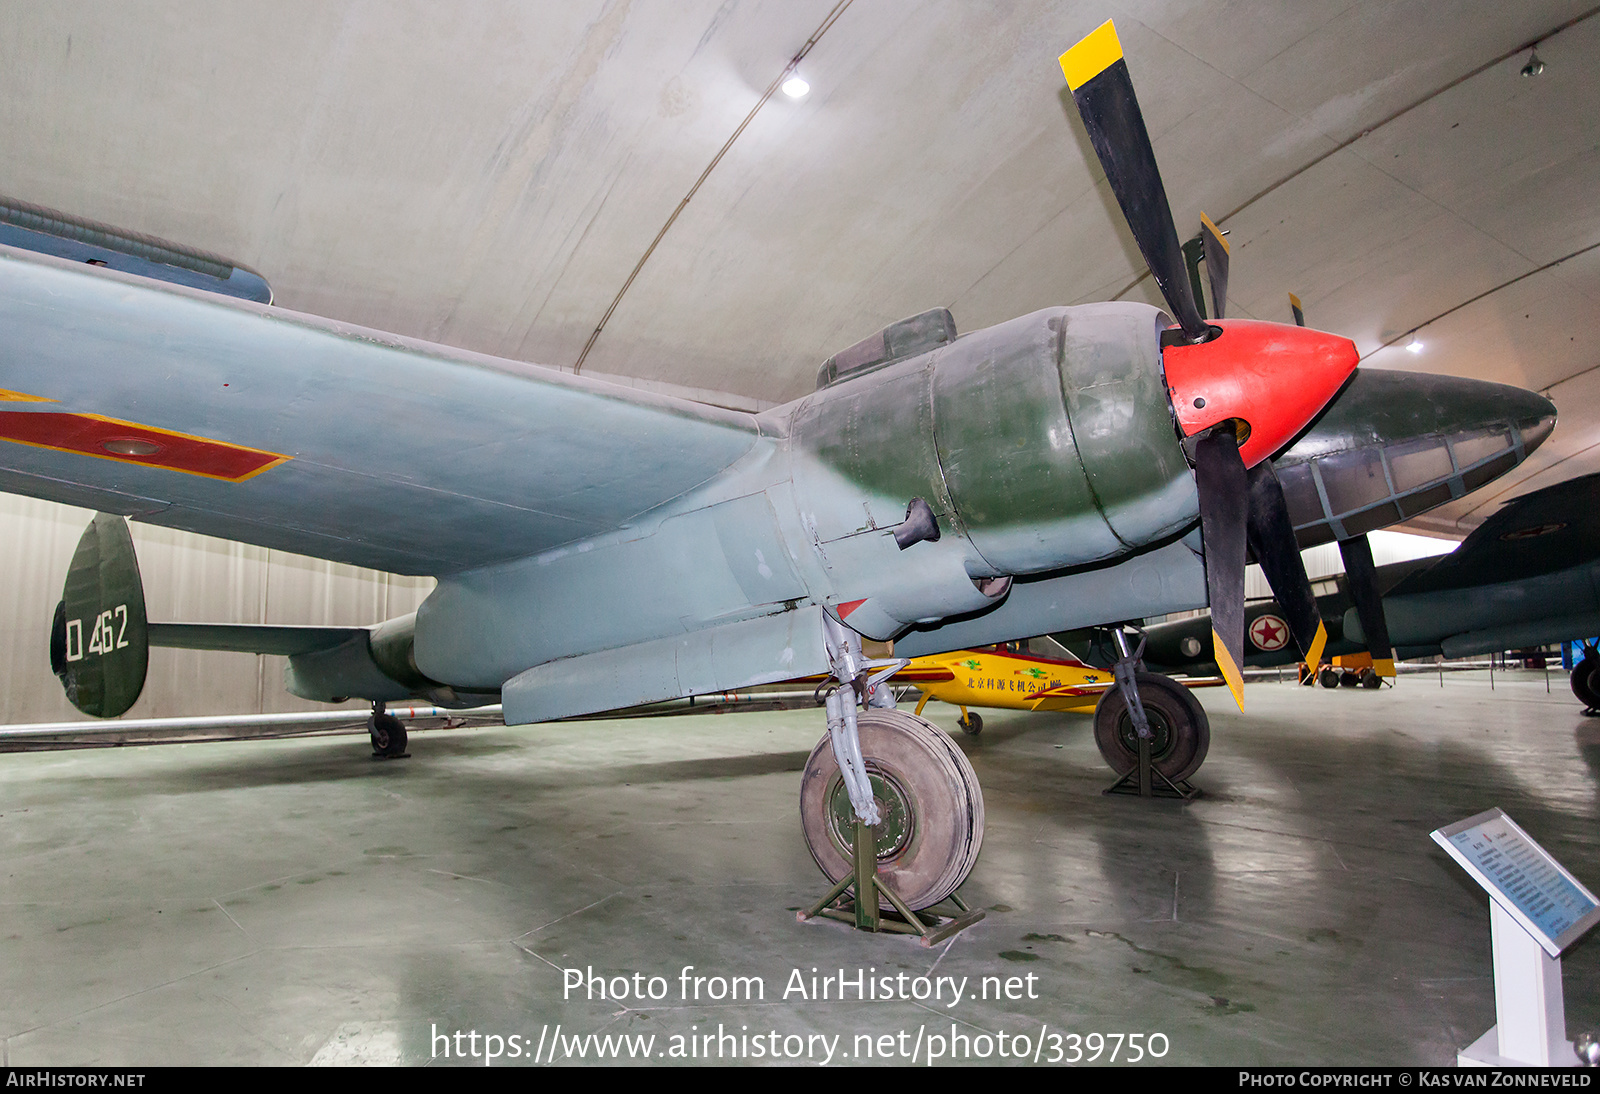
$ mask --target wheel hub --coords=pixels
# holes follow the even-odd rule
[[[914,817],[908,796],[896,779],[869,766],[868,776],[874,799],[882,819],[872,830],[876,845],[876,856],[881,861],[891,859],[901,852],[910,842],[914,826]],[[830,833],[840,850],[847,855],[853,854],[856,817],[842,779],[836,779],[828,795],[828,824]]]
[[[1164,715],[1149,704],[1145,704],[1145,711],[1151,734],[1150,750],[1152,759],[1164,758],[1173,747],[1175,737],[1171,724]],[[1121,743],[1130,753],[1137,755],[1139,747],[1139,738],[1130,714],[1124,711],[1119,718],[1117,727],[1118,737]]]

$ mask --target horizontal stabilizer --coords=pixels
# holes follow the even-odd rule
[[[365,632],[368,628],[276,625],[186,623],[150,623],[148,627],[150,646],[171,648],[296,656],[337,647],[354,636]]]

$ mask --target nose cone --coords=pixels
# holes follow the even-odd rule
[[[1519,411],[1513,422],[1513,427],[1519,431],[1524,449],[1524,458],[1542,444],[1552,432],[1556,422],[1556,410],[1553,403],[1539,394],[1519,390],[1519,396],[1529,397],[1526,408],[1514,408]]]
[[[1242,420],[1248,427],[1248,437],[1240,444],[1240,454],[1247,468],[1265,459],[1289,442],[1326,406],[1356,368],[1359,355],[1350,339],[1307,328],[1252,320],[1217,320],[1224,333],[1209,342],[1196,345],[1176,345],[1163,348],[1163,364],[1173,409],[1182,432],[1187,438],[1228,420]]]
[[[1511,470],[1548,439],[1556,422],[1556,407],[1542,395],[1513,386],[1452,376],[1359,368],[1349,383],[1291,447],[1274,458],[1301,547],[1346,538],[1418,516],[1471,492]]]

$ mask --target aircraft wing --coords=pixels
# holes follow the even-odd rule
[[[1565,481],[1513,499],[1472,532],[1457,549],[1425,568],[1406,577],[1384,595],[1397,596],[1482,586],[1539,576],[1600,559],[1600,473]]]
[[[613,528],[709,479],[748,452],[761,434],[754,416],[343,324],[6,247],[0,249],[0,490],[121,514],[156,524],[398,573],[439,575],[530,555]]]

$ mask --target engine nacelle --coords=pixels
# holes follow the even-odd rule
[[[1120,556],[1181,530],[1198,517],[1196,494],[1168,404],[1158,339],[1168,320],[1152,306],[1113,303],[1045,310],[967,335],[930,352],[860,370],[820,390],[796,408],[791,434],[802,523],[832,578],[834,610],[869,637],[885,638],[907,626],[981,609],[1006,592],[1005,577],[1090,564]],[[919,497],[931,511],[940,534],[902,549],[893,535]]]

